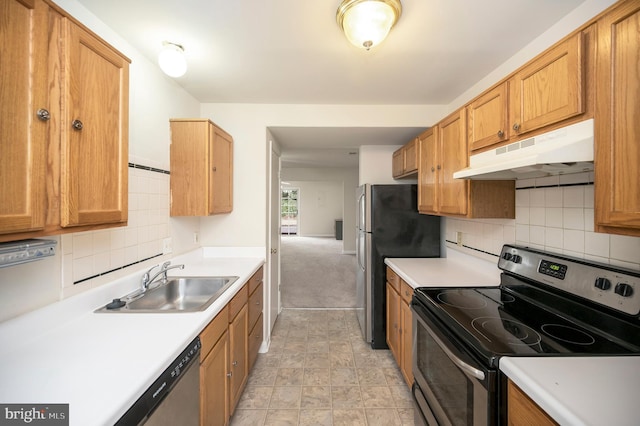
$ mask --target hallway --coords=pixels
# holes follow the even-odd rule
[[[355,254],[342,254],[343,241],[328,237],[312,237],[286,236],[281,237],[281,261],[282,275],[280,287],[282,308],[356,308],[356,271]]]
[[[259,355],[231,421],[231,426],[285,425],[413,425],[413,406],[411,394],[389,350],[372,350],[362,339],[355,312],[351,310],[316,310],[284,309],[276,321],[269,352]]]

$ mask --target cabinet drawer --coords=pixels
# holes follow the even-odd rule
[[[228,304],[228,310],[229,312],[228,321],[230,324],[233,320],[241,310],[248,300],[248,286],[246,283],[242,288],[233,298]]]
[[[254,364],[256,360],[259,349],[263,340],[263,317],[261,313],[258,319],[249,336],[248,350],[248,354],[249,372]]]
[[[261,314],[263,309],[263,287],[261,282],[255,292],[250,296],[249,301],[249,328],[251,329]]]
[[[410,303],[413,295],[413,288],[407,283],[403,280],[400,280],[400,294],[403,300],[408,304]]]
[[[253,293],[257,288],[257,287],[263,283],[263,267],[259,267],[261,268],[250,278],[249,283],[249,294],[253,294]]]
[[[400,292],[400,278],[391,268],[387,267],[387,271],[386,276],[387,280],[392,287],[397,291],[395,292]]]
[[[201,333],[200,336],[202,346],[200,356],[201,363],[205,359],[215,344],[226,331],[228,326],[228,305],[223,308]]]

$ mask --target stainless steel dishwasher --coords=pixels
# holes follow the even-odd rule
[[[116,424],[124,426],[134,425],[157,426],[169,425],[192,426],[200,426],[200,391],[199,368],[199,356],[201,345],[200,338],[196,337],[190,344],[170,365],[121,418]]]

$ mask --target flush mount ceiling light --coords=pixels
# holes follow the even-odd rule
[[[343,0],[338,8],[336,18],[338,24],[343,31],[350,42],[356,46],[368,50],[382,42],[387,36],[390,30],[397,22],[402,12],[402,6],[400,0]]]
[[[158,56],[158,64],[164,73],[171,77],[179,77],[185,74],[187,69],[187,63],[184,54],[184,50],[183,46],[173,43],[165,41],[163,43],[163,47]]]

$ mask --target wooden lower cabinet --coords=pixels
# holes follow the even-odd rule
[[[387,343],[398,365],[403,376],[409,387],[413,385],[412,362],[412,316],[410,308],[410,301],[414,290],[392,270],[387,267],[387,305],[386,309],[387,329]]]
[[[400,300],[398,294],[391,283],[387,283],[386,290],[387,305],[386,310],[386,334],[387,344],[397,362],[400,358],[399,354],[400,338],[400,319],[399,314]]]
[[[201,425],[214,426],[222,426],[226,424],[229,418],[229,382],[227,379],[229,360],[229,335],[225,329],[223,335],[206,356],[201,363],[200,374]]]
[[[549,415],[532,400],[518,387],[509,379],[508,384],[507,409],[507,417],[508,425],[513,426],[528,426],[532,425],[541,426],[546,426],[559,425]]]
[[[254,364],[263,339],[263,286],[262,282],[263,271],[261,267],[200,334],[202,345],[200,360],[200,378],[201,426],[222,426],[227,425],[244,390],[250,370]]]
[[[233,415],[235,408],[244,388],[248,375],[248,361],[247,357],[248,353],[248,333],[247,325],[248,323],[247,308],[246,303],[229,325],[229,338],[230,342],[229,347],[230,358],[229,379],[229,389],[230,393],[229,398],[229,414]]]

